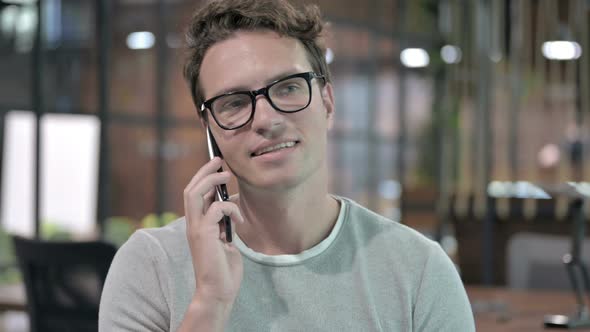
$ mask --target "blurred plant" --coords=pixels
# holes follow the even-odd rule
[[[104,240],[111,243],[116,246],[119,247],[129,238],[136,228],[136,223],[133,219],[126,217],[110,217],[105,221],[104,226]]]
[[[20,271],[19,271],[16,259],[13,244],[10,235],[0,228],[0,284],[14,283],[20,281],[21,279]]]
[[[171,212],[164,212],[159,216],[153,213],[147,215],[138,222],[131,218],[122,216],[111,217],[106,220],[104,226],[104,240],[113,244],[119,247],[124,244],[134,231],[139,228],[155,228],[164,226],[179,218],[179,216]]]
[[[72,239],[72,235],[67,229],[55,222],[44,220],[42,220],[41,225],[41,238],[45,240],[54,241],[67,241]]]
[[[175,213],[169,212],[165,212],[158,216],[155,214],[149,214],[144,217],[141,221],[141,228],[151,228],[164,226],[175,220],[179,218]]]

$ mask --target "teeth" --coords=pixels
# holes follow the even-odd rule
[[[281,143],[274,146],[269,147],[256,152],[255,153],[256,156],[262,155],[262,154],[277,150],[284,148],[294,147],[293,146],[297,143],[293,142],[284,142],[286,143]]]

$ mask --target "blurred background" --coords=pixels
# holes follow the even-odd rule
[[[511,238],[524,231],[563,237],[571,234],[575,215],[587,221],[590,209],[572,205],[572,197],[590,197],[590,0],[366,0],[315,0],[330,23],[327,57],[333,74],[336,102],[335,128],[330,132],[329,152],[331,192],[352,198],[379,213],[410,226],[440,242],[459,267],[466,284],[506,285],[509,281],[506,268]],[[196,170],[208,160],[205,137],[182,75],[184,30],[191,13],[206,1],[189,0],[1,0],[0,13],[0,282],[20,280],[8,234],[47,239],[83,240],[101,238],[119,246],[135,228],[161,226],[183,214],[182,191]]]

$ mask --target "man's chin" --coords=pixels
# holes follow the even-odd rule
[[[242,188],[243,187],[256,191],[283,192],[297,187],[301,182],[301,176],[295,176],[292,174],[280,174],[282,175],[260,177],[254,178],[238,177],[238,182]]]

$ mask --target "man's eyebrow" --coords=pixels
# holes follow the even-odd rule
[[[295,69],[291,69],[283,72],[279,74],[275,75],[266,81],[265,84],[266,85],[270,84],[276,81],[286,77],[292,75],[299,73],[300,71]]]
[[[266,86],[271,83],[281,79],[285,77],[299,73],[300,71],[296,69],[292,69],[285,71],[271,77],[265,81],[264,86]],[[221,90],[213,96],[218,96],[223,95],[229,93],[249,91],[251,91],[249,88],[243,85],[239,85]],[[261,88],[262,87],[258,87],[257,89]]]

